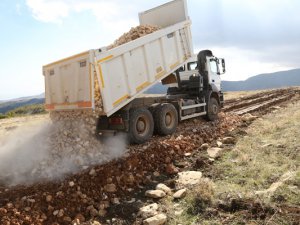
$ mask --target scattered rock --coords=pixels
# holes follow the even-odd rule
[[[222,139],[223,143],[226,144],[235,144],[235,138],[231,137],[226,137]]]
[[[157,209],[158,211],[158,205],[157,203],[153,203],[153,204],[148,205],[141,208],[140,207],[139,214],[140,215],[145,219],[151,217],[152,217],[158,214]]]
[[[120,203],[120,202],[119,198],[113,198],[112,200],[112,204],[119,205]]]
[[[153,174],[155,177],[159,177],[160,175],[161,174],[157,171],[153,172]]]
[[[181,214],[184,212],[181,208],[181,210],[175,210],[175,213],[173,213],[177,216],[183,215]]]
[[[62,209],[60,209],[57,215],[57,217],[60,217],[58,218],[63,217],[64,213],[64,210]]]
[[[205,143],[201,145],[200,148],[202,150],[207,150],[209,148],[209,144],[207,143]]]
[[[30,207],[26,207],[23,209],[27,212],[28,212],[32,209]]]
[[[247,122],[251,122],[258,118],[257,116],[253,116],[252,114],[248,113],[242,116],[242,121]]]
[[[181,172],[178,174],[179,176],[177,180],[177,184],[181,186],[182,185],[184,186],[195,185],[201,182],[202,173],[198,171],[187,171],[185,172]]]
[[[166,196],[166,193],[164,191],[160,190],[149,190],[145,192],[145,194],[147,197],[156,198],[162,198]]]
[[[70,181],[69,184],[70,187],[72,187],[76,184],[72,181]]]
[[[85,218],[82,214],[78,214],[76,215],[74,220],[76,221],[77,220],[80,222],[85,222]]]
[[[117,190],[116,185],[114,184],[108,184],[104,186],[104,190],[107,192],[111,193],[115,193]]]
[[[53,213],[54,216],[57,216],[59,212],[59,210],[55,210]]]
[[[160,190],[166,193],[166,194],[170,194],[172,191],[169,187],[164,184],[161,183],[156,186],[156,190]]]
[[[175,167],[173,163],[171,163],[167,165],[166,168],[166,173],[170,175],[177,174],[179,172],[177,168]]]
[[[95,176],[96,174],[96,173],[95,169],[91,169],[89,173],[90,176]]]
[[[52,199],[52,195],[47,195],[46,198],[46,202],[51,202],[53,198]]]
[[[185,197],[186,193],[187,193],[187,189],[185,188],[180,190],[179,190],[173,194],[173,196],[175,199],[179,199]]]
[[[217,145],[219,148],[223,147],[223,143],[219,141],[217,141]]]
[[[167,216],[164,214],[158,214],[158,215],[151,217],[143,221],[143,224],[146,225],[161,225],[165,224],[167,220]]]
[[[69,222],[72,222],[72,219],[70,217],[66,216],[63,218],[63,221],[71,223]]]
[[[222,151],[222,148],[209,148],[207,151],[209,157],[214,159],[220,156],[220,152]]]
[[[107,213],[108,212],[104,209],[100,209],[99,212],[99,216],[104,217]]]

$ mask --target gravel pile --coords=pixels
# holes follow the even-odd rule
[[[125,33],[119,38],[111,45],[107,47],[107,49],[111,49],[129,42],[135,40],[148,34],[150,34],[160,29],[158,26],[148,25],[141,25],[130,29],[130,31],[126,33]]]

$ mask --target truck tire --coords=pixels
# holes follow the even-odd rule
[[[138,109],[133,109],[130,111],[129,132],[129,139],[130,143],[135,144],[140,144],[144,143],[150,139],[152,137],[154,128],[154,123],[152,115],[148,109],[142,108],[136,108]]]
[[[173,134],[176,130],[178,123],[178,113],[174,105],[170,104],[163,104],[155,110],[154,115],[155,132],[161,135],[168,135]]]
[[[215,97],[211,97],[208,103],[207,108],[207,114],[206,116],[207,120],[212,121],[216,120],[218,119],[218,115],[220,108],[220,106],[217,99]]]

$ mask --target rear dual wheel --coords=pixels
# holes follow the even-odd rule
[[[176,109],[174,105],[170,104],[161,104],[163,105],[159,105],[154,112],[154,117],[155,129],[156,133],[160,134],[161,135],[168,135],[173,134],[176,130],[178,123],[178,114]]]
[[[154,129],[154,123],[152,115],[148,109],[144,108],[136,108],[138,109],[133,109],[130,111],[129,132],[129,139],[130,143],[137,144],[141,144],[147,141],[152,137]]]
[[[149,140],[152,136],[154,131],[154,126],[157,134],[163,135],[169,135],[175,132],[178,124],[178,114],[176,108],[171,104],[163,104],[155,107],[151,113],[148,109],[144,108],[138,108],[130,110],[129,133],[129,139],[130,143],[136,144],[140,144],[144,143]]]

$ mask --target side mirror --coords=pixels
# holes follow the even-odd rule
[[[223,73],[227,72],[226,71],[225,66],[225,60],[223,59],[221,59],[222,69],[223,67]]]

